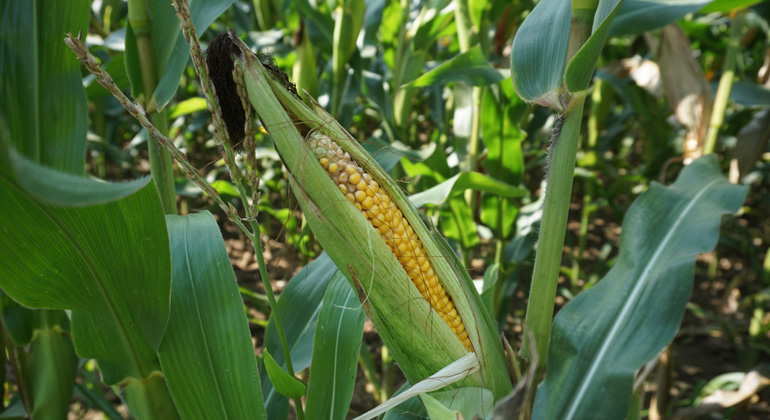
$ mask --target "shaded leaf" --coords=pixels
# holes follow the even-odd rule
[[[624,0],[621,5],[610,29],[610,36],[631,35],[653,30],[665,26],[701,9],[705,5],[709,4],[712,0]]]
[[[300,380],[284,371],[275,361],[268,351],[265,350],[263,354],[263,358],[267,372],[272,383],[276,390],[283,395],[295,399],[299,399],[305,394],[306,388],[304,384]]]
[[[29,308],[72,309],[72,336],[78,356],[98,360],[105,384],[125,384],[125,398],[137,418],[153,413],[176,419],[175,409],[161,376],[152,374],[160,369],[156,354],[168,317],[170,294],[170,258],[162,211],[155,186],[148,178],[124,184],[105,183],[73,176],[34,164],[19,156],[0,138],[0,195],[6,198],[0,212],[3,233],[0,237],[0,249],[5,257],[0,262],[0,285],[8,295]]]
[[[722,175],[716,157],[710,154],[686,166],[673,186],[665,187],[655,183],[631,205],[624,221],[619,255],[616,264],[601,282],[579,295],[557,314],[549,346],[546,379],[537,390],[533,419],[621,418],[627,413],[635,371],[653,358],[674,338],[691,293],[695,255],[713,248],[717,242],[721,215],[737,211],[746,196],[747,188],[730,184]]]
[[[85,170],[85,152],[88,114],[86,96],[83,88],[80,63],[63,42],[64,34],[69,33],[88,32],[89,12],[89,0],[62,1],[58,0],[11,0],[2,2],[0,6],[0,100],[0,113],[10,132],[11,141],[20,154],[33,161],[72,174],[83,174]]]
[[[560,103],[560,88],[563,81],[569,37],[571,10],[571,3],[559,0],[542,0],[535,7],[520,27],[513,41],[511,56],[511,69],[513,83],[517,93],[524,101],[557,107]]]
[[[599,5],[596,11],[593,22],[592,34],[575,55],[567,66],[565,78],[566,85],[570,92],[573,93],[584,91],[589,87],[597,61],[600,55],[608,35],[614,16],[616,15],[622,0],[600,0]]]
[[[501,73],[490,65],[479,45],[477,45],[467,51],[456,56],[414,80],[401,87],[419,87],[450,83],[451,82],[462,81],[474,86],[486,86],[500,82],[504,77]]]
[[[521,197],[527,195],[528,192],[522,188],[513,186],[497,180],[486,175],[476,172],[462,172],[427,190],[410,196],[410,200],[417,208],[429,204],[440,205],[444,203],[451,194],[461,192],[467,189],[483,191],[495,194],[504,197]]]

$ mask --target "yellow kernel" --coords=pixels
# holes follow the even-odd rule
[[[467,351],[474,351],[463,322],[454,305],[451,298],[438,280],[419,239],[413,229],[395,204],[388,191],[382,187],[351,158],[350,154],[341,149],[339,145],[321,133],[315,132],[309,136],[307,145],[346,198],[353,203],[379,233],[382,239],[397,259],[421,295],[430,305],[433,311],[450,327]]]

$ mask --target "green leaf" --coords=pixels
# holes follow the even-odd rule
[[[497,314],[495,310],[495,286],[499,280],[500,264],[498,263],[492,263],[486,270],[484,274],[482,287],[481,298],[490,315],[494,318],[497,318]]]
[[[458,55],[412,81],[403,85],[402,88],[407,87],[420,87],[445,84],[457,81],[462,81],[474,86],[486,86],[500,82],[504,77],[501,73],[490,65],[478,44],[469,50]]]
[[[75,378],[78,358],[68,333],[62,330],[62,325],[68,325],[69,321],[64,311],[58,311],[36,310],[39,317],[39,322],[34,332],[34,337],[29,346],[24,363],[25,384],[30,405],[30,417],[34,419],[47,419],[66,418],[70,410],[70,404],[75,383]]]
[[[26,411],[23,403],[20,398],[18,393],[15,393],[12,398],[10,402],[8,407],[0,415],[0,419],[24,419],[28,417],[28,413]]]
[[[430,396],[447,408],[462,413],[462,419],[468,419],[487,418],[492,414],[494,403],[494,398],[490,390],[476,387],[466,387],[455,390],[448,390],[432,392]],[[429,413],[431,408],[428,408]]]
[[[362,344],[362,337],[365,314],[356,294],[344,276],[338,272],[333,278],[325,294],[317,325],[313,349],[312,369],[308,389],[306,408],[307,419],[343,419],[347,413],[353,393],[358,364],[359,349]]]
[[[565,79],[566,85],[570,92],[574,93],[584,91],[588,88],[592,79],[595,67],[609,32],[614,16],[616,15],[622,0],[600,0],[594,18],[593,23],[592,34],[575,55],[567,67]]]
[[[712,13],[716,12],[727,13],[732,11],[746,8],[762,2],[762,0],[714,0],[707,5],[701,9],[701,13]]]
[[[0,288],[0,316],[2,317],[3,327],[7,332],[14,344],[21,346],[28,344],[32,339],[33,333],[35,328],[38,323],[39,314],[37,311],[31,310],[22,306],[12,299],[4,292]],[[12,343],[6,343],[7,346]]]
[[[517,93],[523,100],[545,105],[558,106],[561,86],[563,82],[570,30],[571,3],[559,0],[542,0],[535,7],[520,27],[513,41],[511,56],[511,69],[513,83]]]
[[[459,241],[463,249],[470,249],[478,245],[479,241],[477,229],[471,210],[468,206],[463,197],[458,196],[448,199],[448,209],[442,209],[440,216],[442,230],[447,238]]]
[[[383,420],[430,420],[421,399],[418,397],[413,397],[391,409],[383,416]],[[407,381],[394,395],[394,397],[409,389],[410,385]]]
[[[457,411],[450,409],[434,398],[427,394],[422,394],[420,397],[428,413],[429,418],[432,420],[459,420],[463,419],[462,415]]]
[[[519,129],[516,124],[528,107],[516,97],[511,84],[502,82],[500,85],[490,87],[483,96],[481,113],[484,117],[481,123],[482,134],[487,150],[487,155],[481,164],[489,176],[506,183],[516,185],[521,184],[524,168],[524,161],[521,144],[527,134]],[[518,213],[518,207],[513,200],[501,197],[493,193],[483,193],[482,198],[481,221],[491,228],[496,238],[501,239],[508,238],[513,232],[514,222]]]
[[[610,29],[610,36],[631,35],[639,34],[665,26],[701,9],[705,5],[711,2],[711,0],[624,0],[621,5]]]
[[[730,94],[730,99],[743,106],[751,108],[770,108],[770,89],[754,83],[742,81],[733,84]]]
[[[190,48],[183,36],[178,18],[171,2],[161,1],[148,1],[148,13],[151,18],[150,30],[157,83],[152,99],[157,103],[158,110],[164,108],[174,95],[179,84],[185,66],[190,58]],[[190,5],[190,11],[194,25],[199,36],[203,34],[211,23],[231,5],[234,0],[191,0]],[[127,23],[125,57],[127,73],[131,82],[133,96],[138,97],[143,94],[142,81],[136,42],[135,29]],[[145,98],[145,103],[152,103],[151,98]]]
[[[85,155],[88,112],[86,97],[82,82],[80,63],[63,42],[64,34],[69,33],[88,32],[89,12],[89,0],[62,1],[56,0],[5,0],[0,7],[0,92],[0,111],[10,132],[12,143],[22,155],[35,162],[72,174],[83,174],[85,170]]]
[[[91,384],[81,382],[76,384],[75,389],[76,395],[84,401],[87,405],[103,412],[105,419],[114,420],[124,420],[124,418],[103,395],[100,389],[96,390],[91,388]]]
[[[159,350],[160,362],[174,401],[184,419],[266,419],[266,414],[262,399],[259,376],[250,333],[238,287],[218,225],[208,211],[186,216],[166,215],[172,258],[172,280],[171,312],[167,329]]]
[[[499,195],[505,197],[521,197],[527,195],[527,190],[504,183],[488,176],[477,172],[462,172],[427,190],[410,196],[410,200],[417,208],[429,204],[440,205],[444,203],[450,195],[461,192],[467,189],[483,191]]]
[[[273,385],[278,392],[285,396],[295,399],[301,398],[306,393],[306,387],[300,380],[284,371],[275,361],[268,351],[266,349],[263,354],[266,370]]]
[[[424,149],[414,150],[399,141],[388,143],[378,138],[371,138],[361,146],[387,171],[389,172],[402,157],[406,158],[412,161],[423,161],[433,154],[436,148],[436,142],[430,142]]]
[[[454,19],[454,11],[446,7],[452,2],[449,0],[435,0],[426,2],[418,17],[414,22],[419,23],[419,27],[410,29],[410,33],[415,33],[412,39],[414,51],[420,51],[429,50],[438,38],[442,36],[450,36],[456,32],[456,25]],[[396,29],[400,26],[396,25]]]
[[[144,398],[151,406],[167,407],[166,418],[177,418],[164,382],[156,372],[161,369],[155,353],[168,320],[170,293],[170,258],[163,214],[154,184],[147,179],[121,184],[106,183],[73,176],[39,166],[19,156],[0,139],[0,195],[5,198],[0,214],[0,251],[5,256],[0,262],[0,285],[7,294],[23,305],[32,308],[67,309],[72,310],[72,336],[78,356],[97,359],[105,384],[126,384],[125,396],[132,411],[141,411],[132,403]]]
[[[291,353],[293,366],[296,371],[302,371],[310,365],[313,349],[313,343],[317,320],[320,313],[322,301],[327,288],[337,269],[326,253],[322,253],[319,257],[303,268],[290,281],[278,299],[278,309],[282,315],[283,326]],[[286,414],[279,415],[283,407],[288,410],[288,401],[277,392],[264,374],[261,380],[264,399],[270,418],[285,418]],[[265,332],[264,348],[269,352],[280,366],[285,367],[285,363],[275,324],[275,319],[271,317]],[[304,308],[300,312],[293,308]]]
[[[730,184],[721,173],[716,157],[708,154],[685,167],[676,182],[668,188],[655,183],[631,205],[624,221],[619,255],[616,264],[601,282],[576,297],[556,316],[549,346],[546,378],[537,391],[533,419],[564,419],[597,418],[596,407],[602,407],[600,418],[622,418],[627,412],[635,372],[660,352],[675,336],[691,293],[695,258],[697,254],[711,250],[717,243],[721,215],[735,213],[747,195],[747,188]]]
[[[203,111],[207,110],[207,103],[205,98],[197,97],[187,99],[176,104],[170,108],[169,118],[171,119],[196,112]]]
[[[544,198],[543,194],[538,200],[522,207],[516,221],[516,233],[514,238],[505,246],[505,261],[509,263],[518,263],[524,260],[530,253],[534,247],[537,236],[538,229],[542,218]]]

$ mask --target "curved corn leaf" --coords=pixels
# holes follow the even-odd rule
[[[420,397],[426,409],[431,420],[459,420],[464,418],[458,411],[450,409],[439,401],[427,394],[422,394]]]
[[[617,13],[622,0],[600,0],[594,16],[592,34],[575,55],[569,63],[566,70],[565,81],[567,87],[571,93],[582,92],[588,88],[592,79],[595,67],[604,45],[614,18]]]
[[[560,96],[564,75],[570,31],[571,2],[559,0],[542,0],[535,7],[520,27],[513,41],[511,56],[511,68],[513,84],[518,94],[523,100],[553,107],[560,107]]]
[[[6,198],[0,211],[3,233],[0,237],[0,249],[5,257],[0,262],[0,285],[9,296],[27,307],[72,310],[72,336],[78,356],[96,358],[106,384],[125,384],[125,397],[137,418],[147,418],[144,413],[160,408],[165,418],[176,419],[176,412],[165,385],[158,372],[160,368],[156,353],[168,319],[170,294],[170,259],[165,224],[155,187],[149,179],[120,184],[105,183],[69,175],[37,165],[17,155],[1,138],[0,146],[0,195]]]
[[[683,170],[678,180],[668,188],[655,183],[631,205],[624,221],[619,255],[616,264],[601,282],[579,295],[560,311],[555,319],[549,349],[546,379],[537,391],[533,419],[621,419],[626,414],[631,395],[634,372],[654,357],[674,338],[691,293],[695,256],[712,249],[717,242],[721,215],[736,212],[746,196],[747,188],[730,184],[721,173],[717,160],[713,154],[699,159]]]
[[[78,359],[75,353],[72,341],[68,333],[62,330],[62,326],[69,326],[69,321],[65,312],[58,310],[35,310],[39,320],[24,361],[25,386],[29,387],[27,392],[30,406],[30,418],[35,419],[58,418],[65,418],[70,410],[70,404],[74,387]]]
[[[712,0],[624,0],[612,24],[610,31],[610,36],[630,35],[639,34],[662,27],[674,22],[688,14],[695,12],[712,2]]]
[[[11,0],[0,3],[0,87],[0,112],[10,132],[11,140],[19,153],[34,162],[72,174],[83,174],[85,169],[85,157],[88,114],[86,96],[83,88],[80,64],[75,56],[71,54],[63,41],[64,33],[88,32],[89,0],[60,1],[56,0]]]
[[[322,253],[319,257],[303,268],[290,280],[278,299],[278,309],[281,313],[284,328],[291,354],[293,366],[297,372],[310,366],[313,349],[314,336],[323,298],[329,283],[338,270],[326,253]],[[276,391],[266,374],[261,379],[265,405],[270,419],[285,419],[288,414],[288,400]],[[270,353],[279,366],[285,368],[285,363],[279,342],[274,318],[271,317],[266,328],[264,346]],[[293,308],[305,308],[302,310],[293,310]]]
[[[714,0],[700,10],[703,13],[712,13],[716,12],[727,13],[732,11],[741,9],[749,7],[759,3],[763,0]]]
[[[770,108],[770,89],[761,85],[744,81],[740,81],[733,84],[730,93],[730,99],[743,106],[756,109]],[[717,91],[716,86],[712,86],[713,91]]]
[[[218,225],[209,212],[204,212],[185,216],[166,216],[172,256],[172,285],[171,312],[167,329],[159,349],[160,362],[174,401],[184,419],[265,419],[266,415],[261,393],[258,371],[249,329],[235,278]]]
[[[293,399],[299,399],[305,395],[306,389],[305,385],[300,380],[283,370],[275,361],[268,351],[263,351],[263,357],[264,363],[271,382],[277,391],[283,395]]]
[[[327,289],[318,320],[313,349],[312,369],[307,393],[306,414],[308,419],[343,419],[347,413],[353,393],[358,364],[359,347],[367,344],[362,341],[365,313],[357,295],[344,276],[338,272]]]
[[[412,81],[403,85],[402,88],[411,87],[421,87],[447,83],[457,81],[463,81],[473,86],[484,86],[496,84],[505,78],[500,71],[492,67],[482,51],[480,45],[477,45],[467,51],[456,56]]]
[[[513,186],[480,173],[476,172],[462,172],[425,191],[413,195],[408,198],[417,208],[429,204],[440,205],[444,203],[451,194],[463,191],[469,189],[492,193],[502,197],[521,197],[527,195],[528,191],[522,188]]]

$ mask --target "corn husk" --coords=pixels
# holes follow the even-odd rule
[[[271,137],[287,171],[291,187],[311,228],[323,247],[354,288],[367,314],[410,383],[417,383],[459,359],[468,353],[449,327],[420,294],[395,256],[362,214],[341,193],[305,144],[305,138],[312,130],[328,135],[388,192],[418,236],[443,287],[452,298],[468,333],[481,369],[452,385],[457,387],[472,386],[490,389],[497,400],[512,390],[509,370],[499,337],[488,314],[462,264],[440,236],[425,226],[418,213],[397,185],[346,130],[322,108],[313,102],[313,108],[306,105],[288,90],[284,78],[270,73],[241,41],[234,37],[233,41],[242,51],[235,64],[242,67],[245,86],[251,103]]]

